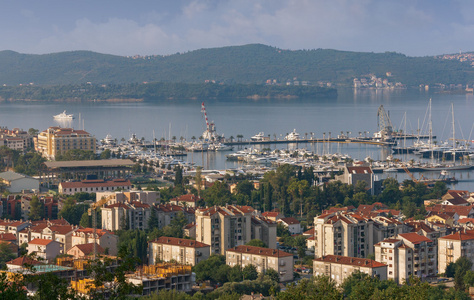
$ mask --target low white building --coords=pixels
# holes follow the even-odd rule
[[[0,173],[0,180],[5,184],[8,191],[12,193],[20,193],[25,190],[30,191],[34,190],[39,192],[39,180],[26,175],[10,171],[5,171],[7,172]]]
[[[159,261],[164,261],[166,262],[175,261],[181,264],[191,265],[194,266],[198,263],[209,258],[210,254],[210,246],[206,244],[194,240],[169,237],[165,237],[163,236],[154,241],[149,242],[149,264],[151,265],[155,264]]]

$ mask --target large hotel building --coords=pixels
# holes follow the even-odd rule
[[[58,154],[64,154],[66,151],[75,149],[88,150],[96,152],[96,138],[84,130],[77,130],[70,128],[51,127],[40,133],[37,140],[36,149],[39,152],[46,158],[54,160]]]

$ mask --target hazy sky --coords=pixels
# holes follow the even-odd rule
[[[327,48],[343,50],[377,52],[394,51],[413,56],[421,56],[474,50],[474,1],[470,0],[303,0],[203,0],[190,1],[180,0],[163,1],[139,0],[130,1],[110,0],[3,0],[0,9],[0,50],[13,50],[18,52],[39,54],[72,50],[89,50],[104,53],[122,55],[170,54],[203,48],[260,43],[286,49],[306,49]]]

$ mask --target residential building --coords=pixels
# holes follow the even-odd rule
[[[117,203],[105,206],[101,209],[102,213],[102,228],[107,230],[114,231],[127,228],[132,229],[136,229],[143,230],[148,229],[148,220],[150,217],[152,207],[148,204],[137,202],[132,202],[130,203]]]
[[[335,180],[339,180],[344,183],[351,185],[356,185],[360,181],[366,182],[366,187],[370,192],[373,196],[375,193],[374,175],[370,166],[354,166],[346,165],[344,168],[344,173],[341,175],[335,177]]]
[[[471,203],[467,200],[471,197],[469,191],[453,190],[448,190],[446,194],[442,196],[441,200],[442,200],[441,204],[444,205],[452,205],[467,206]]]
[[[82,150],[96,152],[96,138],[89,133],[83,130],[77,130],[70,128],[51,127],[39,134],[37,139],[36,150],[48,159],[54,160],[57,155],[64,154],[68,151],[77,149]]]
[[[267,211],[262,213],[262,217],[264,217],[271,220],[275,222],[285,217],[283,214],[277,211]]]
[[[251,240],[258,239],[262,241],[270,248],[276,248],[277,236],[277,223],[263,217],[253,216],[251,218]]]
[[[445,273],[447,265],[450,263],[454,263],[457,259],[461,257],[465,257],[469,260],[474,264],[474,230],[464,230],[445,236],[438,238],[438,273],[440,274]]]
[[[30,227],[24,229],[19,232],[19,245],[24,243],[28,243],[35,239],[45,239],[57,241],[60,245],[62,253],[66,253],[67,250],[72,247],[72,236],[74,231],[78,229],[78,227],[73,225],[67,225],[55,224],[47,221],[43,222],[34,224]]]
[[[104,229],[96,229],[96,235],[94,240],[94,228],[80,228],[73,232],[72,239],[72,248],[76,245],[83,244],[97,243],[99,245],[104,249],[104,253],[115,256],[118,254],[118,236],[112,232]]]
[[[196,210],[196,240],[211,246],[211,254],[217,253],[223,255],[227,249],[244,244],[251,240],[251,219],[254,209],[248,206],[237,206],[229,205],[224,207],[216,206]]]
[[[183,229],[183,232],[184,236],[188,237],[195,240],[196,238],[196,224],[194,222],[186,225],[185,226]]]
[[[432,241],[424,236],[414,233],[399,234],[397,237],[387,239],[380,242],[375,245],[375,260],[384,263],[388,265],[387,272],[387,278],[391,279],[402,285],[411,275],[424,279],[428,277],[436,275],[437,267],[437,255],[436,244]]]
[[[474,218],[474,209],[472,205],[466,206],[450,205],[446,205],[436,204],[438,205],[430,206],[426,207],[427,212],[433,213],[448,212],[454,212],[458,216],[457,220],[455,215],[454,219],[454,223],[456,223],[457,222],[459,218]]]
[[[0,173],[0,181],[5,185],[7,190],[12,193],[20,193],[24,191],[39,191],[39,180],[30,176],[18,173],[11,171],[8,171]]]
[[[294,265],[293,254],[281,251],[282,250],[243,245],[240,245],[226,250],[226,264],[232,267],[237,265],[243,268],[248,265],[254,265],[257,269],[258,272],[264,272],[269,269],[275,270],[280,276],[280,282],[293,281],[293,269]]]
[[[26,132],[21,129],[15,128],[12,130],[10,130],[6,127],[0,127],[0,146],[5,146],[11,149],[21,151],[26,151],[29,147],[33,147],[33,137]]]
[[[59,193],[65,195],[74,195],[75,193],[82,192],[93,193],[105,191],[114,191],[118,189],[125,190],[130,190],[132,185],[130,181],[125,179],[116,179],[110,180],[96,179],[94,180],[86,180],[74,182],[61,182],[58,187]]]
[[[370,259],[333,255],[327,255],[313,260],[313,275],[315,276],[324,275],[329,277],[336,282],[337,285],[341,285],[345,279],[353,273],[357,271],[367,274],[372,277],[376,277],[382,280],[387,280],[387,265]]]
[[[110,204],[119,203],[124,203],[139,202],[147,204],[152,205],[156,204],[160,197],[160,193],[156,191],[150,191],[133,190],[129,191],[118,191],[114,192],[110,191],[102,192],[96,192],[96,202],[97,202],[104,198],[109,198],[111,199],[106,203]]]
[[[276,222],[283,224],[289,231],[291,235],[300,234],[302,233],[302,228],[299,221],[296,219],[292,217],[288,217],[280,219]]]
[[[175,261],[181,264],[190,265],[194,266],[201,261],[208,259],[210,255],[210,246],[206,244],[193,240],[170,237],[163,237],[163,236],[149,243],[149,264],[152,265],[162,261],[166,262]]]
[[[369,254],[373,253],[374,237],[374,221],[370,219],[365,218],[358,214],[354,213],[348,213],[344,214],[338,213],[323,214],[314,218],[315,256],[317,258],[329,255],[334,255],[356,257],[364,258]]]
[[[175,205],[181,206],[188,207],[196,208],[198,205],[198,201],[202,200],[201,199],[200,197],[192,194],[185,194],[187,195],[182,195],[175,198],[170,199],[170,204]]]
[[[161,204],[153,205],[154,212],[158,219],[158,224],[160,229],[171,224],[171,221],[177,217],[181,213],[186,217],[187,223],[191,223],[195,222],[195,209],[190,207],[186,207],[167,203],[165,204]]]
[[[62,248],[60,243],[52,240],[46,239],[34,239],[28,243],[28,254],[34,253],[38,257],[49,262],[53,261],[55,257],[62,253]]]

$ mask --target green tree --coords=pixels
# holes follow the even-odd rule
[[[274,281],[278,283],[280,282],[280,277],[277,271],[273,269],[270,268],[265,271],[265,275],[268,276]]]
[[[90,216],[89,218],[88,212],[84,212],[82,215],[79,225],[85,228],[87,228],[91,227]]]
[[[246,266],[242,269],[243,278],[249,280],[253,280],[257,279],[258,275],[258,273],[257,269],[254,265],[250,264]]]
[[[226,264],[225,260],[225,256],[221,255],[213,254],[206,260],[204,260],[195,265],[193,269],[196,275],[196,280],[198,281],[213,280],[213,275],[217,269],[221,266]]]
[[[0,269],[2,269],[6,266],[5,263],[16,258],[17,255],[14,252],[11,246],[12,245],[8,243],[3,241],[0,241]]]
[[[31,200],[30,203],[30,211],[28,216],[29,220],[35,221],[38,220],[42,219],[44,216],[44,209],[43,205],[40,201],[36,195],[34,195]]]
[[[330,300],[339,299],[343,299],[342,295],[336,287],[336,283],[327,276],[317,276],[310,279],[303,279],[298,282],[298,284],[293,283],[288,285],[286,290],[278,295],[278,300],[296,300],[317,299]]]
[[[262,240],[258,239],[254,239],[250,240],[250,241],[246,243],[246,245],[251,246],[261,247],[268,248],[268,247]]]
[[[100,155],[100,159],[110,159],[111,157],[111,150],[107,149],[103,151]]]

